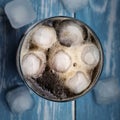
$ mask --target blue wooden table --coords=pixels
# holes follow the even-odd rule
[[[35,100],[35,107],[31,110],[19,115],[12,114],[9,109],[6,103],[5,99],[5,95],[7,91],[11,88],[15,86],[23,83],[17,71],[16,66],[16,53],[19,42],[22,35],[28,27],[28,25],[20,29],[16,30],[12,28],[7,18],[2,10],[7,2],[11,0],[0,0],[0,120],[120,120],[120,102],[108,105],[97,105],[94,99],[92,90],[84,96],[80,98],[75,101],[62,103],[52,102],[39,97],[31,91],[31,93]],[[120,64],[119,60],[120,56],[120,16],[119,12],[120,6],[120,0],[89,0],[89,4],[81,10],[75,13],[70,13],[66,11],[59,0],[31,0],[34,8],[37,14],[37,19],[32,23],[34,23],[45,18],[61,15],[70,16],[74,17],[83,21],[91,27],[96,33],[100,39],[104,50],[104,54],[105,58],[103,71],[100,79],[104,79],[110,77],[116,77],[120,80],[120,73],[119,75],[120,68]]]

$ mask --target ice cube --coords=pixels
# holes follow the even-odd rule
[[[88,3],[88,0],[62,0],[62,2],[64,6],[67,10],[71,12],[75,12],[80,9],[85,7]]]
[[[57,53],[56,54],[53,58],[52,62],[54,70],[56,70],[58,72],[63,72],[67,71],[71,64],[71,60],[70,56],[66,53],[62,51],[60,51]]]
[[[115,102],[119,99],[120,99],[120,88],[118,80],[114,79],[107,79],[109,80],[99,81],[95,87],[94,91],[95,95],[96,101],[98,104],[109,104]]]
[[[84,74],[84,73],[81,72],[77,72],[76,75],[71,78],[72,79],[66,80],[65,84],[70,90],[76,94],[80,93],[81,92],[87,88],[90,84],[91,80],[90,82],[90,78],[89,80]]]
[[[32,108],[34,104],[34,101],[28,90],[25,86],[21,86],[17,88],[10,91],[6,94],[6,100],[8,104],[8,105],[13,113],[22,113]]]
[[[81,58],[85,65],[89,66],[91,68],[92,67],[93,69],[96,65],[97,66],[98,63],[100,59],[100,56],[98,48],[93,44],[89,43],[90,44],[86,44],[82,46]]]
[[[33,54],[29,54],[29,55],[24,56],[23,63],[22,68],[23,66],[22,70],[23,68],[23,73],[29,76],[32,76],[38,73],[39,70],[41,65],[41,61],[38,57]]]
[[[36,15],[36,14],[34,10],[30,1],[28,0],[16,0],[12,1],[6,4],[5,8],[5,12],[13,28],[17,28],[16,29],[24,26],[25,25],[31,23],[34,19],[35,21]]]

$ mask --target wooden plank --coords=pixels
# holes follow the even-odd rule
[[[77,18],[83,21],[89,25],[96,33],[100,39],[101,42],[104,50],[104,56],[105,58],[103,71],[100,79],[104,79],[108,77],[113,77],[115,76],[120,82],[120,73],[119,75],[120,67],[120,63],[119,61],[120,57],[119,53],[120,49],[120,40],[119,42],[120,36],[119,32],[120,30],[120,18],[119,11],[118,11],[120,7],[120,1],[118,0],[105,0],[107,1],[102,0],[100,1],[90,0],[89,4],[87,7],[76,13],[76,18]],[[114,103],[116,104],[104,105],[100,105],[96,104],[93,94],[93,91],[90,91],[89,93],[82,97],[77,100],[76,105],[76,116],[77,120],[120,120],[120,102]]]
[[[6,91],[7,91],[12,87],[13,87],[18,84],[23,84],[20,77],[19,76],[16,67],[15,63],[16,64],[15,60],[17,48],[20,40],[21,36],[24,32],[28,26],[25,27],[17,30],[15,30],[10,26],[9,22],[6,17],[7,16],[0,16],[0,116],[1,116],[0,120],[27,120],[25,119],[34,120],[74,120],[74,102],[59,103],[55,102],[51,102],[39,97],[31,91],[31,93],[35,100],[35,107],[31,110],[22,114],[18,115],[12,114],[8,108],[7,103],[6,105],[5,97]],[[72,13],[70,14],[66,12],[60,2],[61,1],[53,0],[31,0],[34,8],[37,13],[37,19],[33,23],[37,21],[39,21],[45,18],[46,18],[59,15],[66,15],[70,16],[74,15]],[[1,0],[0,2],[0,6],[4,7],[4,5],[9,1],[7,0]]]

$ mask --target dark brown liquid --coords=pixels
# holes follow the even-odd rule
[[[46,90],[50,92],[55,96],[60,99],[61,99],[74,96],[75,94],[69,91],[70,90],[65,87],[64,86],[59,77],[55,74],[53,74],[49,68],[50,67],[46,67],[46,69],[42,76],[43,77],[37,78],[37,82],[39,85],[40,86],[41,86],[43,90]]]

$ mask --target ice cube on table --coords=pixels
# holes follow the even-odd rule
[[[119,101],[120,97],[120,87],[119,83],[117,79],[109,79],[107,80],[99,81],[95,87],[94,90],[96,102],[99,104],[108,104],[112,103],[117,102],[118,99]]]
[[[79,11],[78,10],[83,8],[87,6],[85,5],[87,5],[89,0],[62,0],[62,2],[64,6],[68,11],[73,12]]]
[[[30,94],[29,90],[24,86],[21,86],[17,88],[10,91],[6,94],[6,100],[8,104],[9,107],[13,113],[22,113],[30,109],[34,106],[34,101],[31,95]]]
[[[36,19],[36,14],[34,10],[30,1],[31,0],[15,0],[13,1],[12,1],[6,4],[5,8],[5,12],[13,28],[17,28],[16,29],[24,26],[25,25],[29,24],[30,23]]]

